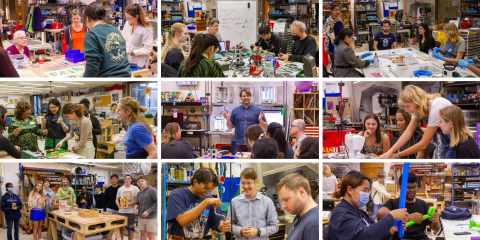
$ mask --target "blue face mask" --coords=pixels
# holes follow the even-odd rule
[[[352,196],[355,200],[355,201],[359,208],[360,208],[366,205],[369,201],[369,193],[361,192],[359,192],[355,189],[353,190],[357,191],[360,195],[359,200],[356,200],[353,196],[352,194]]]
[[[13,192],[14,188],[13,190],[13,187],[11,187],[7,189],[9,192]]]

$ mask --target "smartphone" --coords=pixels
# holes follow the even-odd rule
[[[468,232],[456,232],[453,234],[458,235],[469,235],[472,233]]]

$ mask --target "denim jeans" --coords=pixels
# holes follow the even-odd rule
[[[372,219],[374,222],[376,219],[376,214],[379,209],[382,208],[383,205],[381,204],[375,204],[374,203],[373,208],[371,215],[369,216],[371,220]]]
[[[14,234],[15,240],[19,240],[19,219],[13,220],[8,220],[7,218],[7,240],[13,240],[12,237],[12,227],[14,227]]]

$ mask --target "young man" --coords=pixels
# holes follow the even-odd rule
[[[265,118],[264,113],[261,108],[256,106],[251,103],[251,91],[244,89],[240,91],[240,96],[242,101],[242,105],[235,107],[232,111],[231,115],[226,112],[223,112],[223,116],[227,121],[227,127],[231,129],[235,127],[236,151],[239,152],[249,152],[249,148],[246,144],[245,136],[245,132],[250,125],[259,124],[263,129],[267,129],[268,125]]]
[[[129,228],[134,228],[135,222],[135,216],[134,214],[135,210],[135,206],[138,202],[137,196],[139,191],[138,187],[132,185],[132,175],[128,173],[124,175],[124,179],[125,185],[119,188],[117,194],[116,199],[116,203],[119,209],[119,214],[128,217],[128,224],[127,222]],[[120,208],[120,199],[127,196],[128,196],[128,208]],[[128,239],[133,240],[134,232],[130,231],[128,233]],[[124,236],[124,228],[121,228],[120,232],[121,236]]]
[[[301,143],[307,136],[304,131],[305,131],[306,124],[305,124],[304,120],[300,119],[297,119],[293,121],[290,127],[290,133],[295,136],[296,140],[292,148],[294,152],[295,152],[298,147],[299,147]]]
[[[104,199],[105,195],[102,191],[101,193],[101,186],[99,184],[95,184],[94,188],[95,190],[94,198],[94,202],[95,208],[104,210],[105,212]]]
[[[307,35],[306,30],[306,24],[300,21],[296,20],[291,24],[291,32],[294,42],[292,47],[291,54],[285,54],[279,53],[278,55],[284,60],[292,61],[297,62],[302,62],[303,57],[309,54],[313,57],[317,56],[316,55],[317,44],[315,38]]]
[[[56,199],[56,196],[53,190],[53,189],[50,188],[50,181],[48,180],[44,180],[43,184],[44,186],[44,192],[45,202],[51,205],[53,204],[53,200]]]
[[[134,215],[138,215],[138,228],[140,231],[140,240],[146,240],[148,235],[149,240],[155,240],[155,234],[157,227],[157,193],[156,189],[152,187],[147,185],[147,180],[141,175],[137,180],[137,184],[140,188],[140,192],[138,194],[138,205]]]
[[[210,20],[209,23],[208,33],[216,36],[219,42],[223,40],[218,32],[219,24],[219,20],[218,20],[215,18],[214,18]]]
[[[417,184],[417,176],[413,173],[409,173],[408,178],[407,190],[405,207],[406,207],[409,214],[407,217],[408,221],[414,221],[417,223],[409,227],[405,230],[403,239],[416,240],[422,240],[429,239],[425,233],[426,227],[428,226],[436,232],[440,229],[441,225],[439,219],[439,215],[437,212],[433,214],[431,218],[424,220],[422,215],[427,215],[429,207],[425,201],[416,198]],[[399,198],[388,200],[384,205],[377,213],[377,218],[381,219],[387,215],[387,214],[396,209],[399,209]],[[393,240],[400,240],[398,233],[394,233]],[[402,178],[404,176],[400,176],[399,181],[401,186]]]
[[[116,174],[112,174],[111,177],[111,181],[112,185],[105,190],[104,203],[103,202],[104,210],[105,211],[109,213],[118,214],[119,214],[119,209],[116,203],[116,198],[118,190],[121,186],[118,185],[118,175]]]
[[[382,21],[381,25],[382,29],[382,32],[378,32],[375,36],[374,39],[374,43],[373,47],[375,51],[384,50],[396,49],[397,47],[397,42],[396,37],[394,33],[390,33],[390,21],[386,19]]]
[[[291,214],[296,215],[293,221],[294,223],[287,236],[286,240],[301,239],[319,239],[319,207],[312,198],[310,186],[308,180],[296,173],[291,173],[280,180],[276,187],[276,191],[282,203],[282,208]]]
[[[388,194],[384,185],[384,180],[385,176],[381,173],[380,172],[377,176],[377,180],[373,183],[372,184],[372,190],[371,194],[374,205],[373,206],[373,210],[370,216],[370,217],[374,222],[376,219],[376,214],[378,210],[382,208],[384,201],[385,203],[385,199],[388,200],[394,197],[394,195]]]
[[[14,231],[14,236],[15,240],[19,240],[19,220],[22,215],[21,211],[22,207],[22,202],[17,195],[13,193],[13,184],[8,182],[5,186],[7,192],[2,196],[1,201],[1,210],[5,213],[5,217],[7,224],[7,240],[13,240],[12,235],[12,227]],[[15,204],[15,206],[12,205]]]
[[[108,119],[112,120],[112,124],[114,124],[115,125],[120,123],[121,121],[119,114],[116,112],[117,106],[116,102],[111,105],[111,111],[106,112],[106,114],[105,118]]]
[[[63,178],[62,181],[62,186],[57,192],[56,197],[58,201],[63,200],[67,200],[67,205],[71,205],[76,206],[76,197],[75,192],[73,188],[69,186],[69,182],[67,178]]]
[[[236,235],[235,239],[239,240],[258,239],[269,240],[268,236],[278,232],[279,227],[276,210],[272,200],[264,195],[257,193],[256,187],[258,182],[257,177],[257,172],[252,168],[247,168],[242,171],[240,177],[242,187],[245,193],[232,199],[230,211],[228,211],[227,219],[231,221],[233,225],[232,233]]]
[[[218,184],[218,178],[212,169],[201,167],[196,171],[191,181],[190,187],[186,188],[178,188],[173,190],[168,198],[167,221],[170,225],[167,232],[171,235],[170,240],[197,239],[202,239],[206,236],[210,229],[214,231],[226,232],[230,230],[231,225],[230,221],[225,221],[225,219],[217,214],[222,214],[220,208],[222,204],[220,198],[214,198],[209,194]]]
[[[260,37],[256,43],[252,42],[249,47],[257,47],[257,51],[269,50],[269,52],[273,52],[277,57],[280,50],[280,38],[276,35],[270,31],[270,27],[266,24],[262,24],[262,26],[260,26],[258,30],[258,35],[259,33]]]

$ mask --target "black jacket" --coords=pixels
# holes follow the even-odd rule
[[[80,195],[76,197],[76,204],[80,207],[81,207],[85,204],[80,202],[83,200],[87,200],[86,201],[89,209],[93,203],[93,197],[91,193],[89,192],[87,192],[86,196],[82,193],[80,193]]]
[[[172,67],[167,64],[163,63],[161,63],[161,77],[178,77],[178,71]]]
[[[271,31],[271,35],[270,42],[268,43],[262,38],[260,37],[258,41],[255,44],[255,46],[259,46],[264,50],[265,50],[272,49],[268,51],[271,52],[275,53],[275,57],[276,55],[277,57],[280,50],[280,38],[272,32]]]

